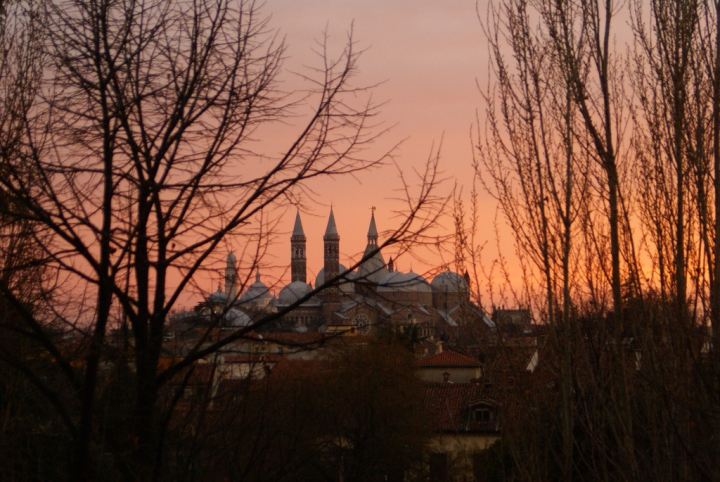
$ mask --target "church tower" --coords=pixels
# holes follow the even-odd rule
[[[323,238],[324,242],[324,277],[325,283],[339,275],[339,244],[340,238],[337,229],[332,208],[331,209],[328,224]],[[337,288],[332,288],[331,291],[337,291]]]
[[[324,235],[324,281],[327,282],[333,279],[339,275],[339,242],[340,238],[338,234],[333,212],[331,207],[330,214],[326,231]],[[331,322],[333,318],[332,314],[337,310],[341,308],[340,293],[338,286],[332,286],[326,290],[321,296],[323,303],[323,315],[326,322]]]
[[[368,244],[366,250],[366,252],[373,248],[370,247],[377,247],[378,237],[378,233],[375,222],[374,213],[375,208],[373,206],[372,210],[371,219],[369,229],[367,235],[368,240]]]
[[[225,277],[225,293],[227,296],[228,300],[232,301],[237,299],[238,279],[235,254],[229,253],[226,260]]]
[[[378,245],[378,234],[374,214],[375,209],[373,206],[367,237],[367,244],[363,256],[363,263],[358,267],[357,281],[355,285],[355,291],[367,296],[374,296],[378,285],[389,272]]]
[[[305,236],[299,212],[298,210],[296,217],[294,227],[291,238],[291,282],[300,281],[306,284],[306,236]]]

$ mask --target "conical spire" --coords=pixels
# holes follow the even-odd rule
[[[325,233],[326,237],[328,235],[338,235],[337,229],[335,221],[333,211],[331,206],[331,208],[327,228]]]
[[[299,210],[297,211],[293,232],[291,238],[291,277],[292,281],[301,281],[304,283],[306,280],[306,239],[302,225]]]
[[[299,212],[299,210],[298,209],[296,216],[294,227],[292,234],[292,236],[304,236],[304,232]]]
[[[376,226],[374,215],[374,206],[373,208],[373,212],[372,212],[370,224],[367,236],[368,237],[368,241],[377,241],[378,236],[378,232]]]

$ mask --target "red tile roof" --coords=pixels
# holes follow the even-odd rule
[[[470,432],[500,432],[499,406],[491,396],[491,391],[478,384],[428,383],[423,386],[421,400],[422,406],[433,430],[443,432],[465,433]],[[481,422],[474,420],[472,416],[473,406],[485,401],[496,409],[493,420]]]
[[[316,332],[264,332],[255,336],[257,338],[269,342],[273,342],[290,346],[311,344],[315,345],[322,342],[327,338],[324,334]]]
[[[458,353],[448,350],[446,350],[438,354],[427,356],[423,358],[419,361],[419,366],[424,367],[478,367],[482,366],[480,361]]]

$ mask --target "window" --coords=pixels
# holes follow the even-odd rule
[[[494,419],[492,410],[488,407],[478,407],[473,410],[473,420],[476,422],[490,422]]]
[[[370,319],[366,315],[362,314],[357,314],[353,320],[353,324],[357,327],[357,331],[362,335],[367,335],[370,330]]]

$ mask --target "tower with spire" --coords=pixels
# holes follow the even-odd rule
[[[368,232],[367,236],[368,240],[368,247],[377,246],[378,236],[378,232],[376,227],[374,215],[375,208],[373,205],[371,212],[371,218]],[[368,250],[366,247],[366,251]]]
[[[378,233],[374,216],[375,209],[373,206],[367,237],[367,244],[363,256],[363,263],[359,266],[356,287],[357,292],[361,293],[367,296],[374,296],[376,286],[389,272],[378,246]]]
[[[238,286],[238,278],[235,255],[232,252],[228,254],[226,259],[225,278],[225,294],[227,295],[227,299],[232,301],[236,299],[238,294],[237,290]]]
[[[326,282],[334,278],[339,275],[339,247],[340,237],[337,230],[333,211],[331,206],[331,209],[327,226],[326,231],[323,237],[324,243],[324,279]],[[333,288],[329,291],[337,291],[337,288]]]
[[[307,282],[306,279],[306,240],[299,212],[297,211],[294,227],[291,238],[291,282],[298,281]]]

